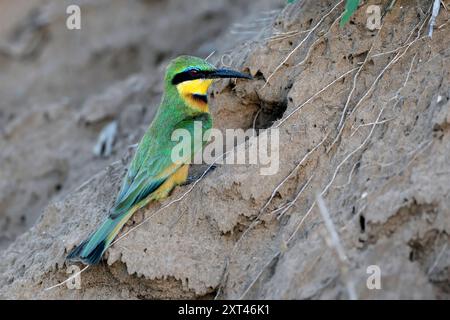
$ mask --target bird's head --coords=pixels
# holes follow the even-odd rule
[[[208,112],[207,96],[207,92],[210,86],[216,79],[227,78],[238,78],[253,79],[250,75],[241,73],[230,69],[218,69],[203,59],[190,56],[181,56],[171,61],[167,68],[165,80],[166,86],[166,91],[170,88],[176,88],[176,93],[183,99],[187,106],[202,112]]]

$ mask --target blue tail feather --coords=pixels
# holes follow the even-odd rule
[[[122,222],[123,218],[124,217],[120,217],[116,219],[107,218],[107,219],[96,232],[94,232],[91,236],[76,247],[69,253],[66,259],[74,262],[79,261],[85,264],[92,265],[96,264],[100,261],[103,254],[116,234],[112,234],[117,225]],[[119,229],[115,232],[118,233]]]

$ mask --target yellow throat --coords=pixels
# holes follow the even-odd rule
[[[179,93],[189,107],[202,112],[209,112],[208,105],[206,99],[208,90],[214,79],[197,79],[195,80],[187,81],[180,83],[176,86]]]

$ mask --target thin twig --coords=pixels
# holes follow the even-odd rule
[[[431,18],[430,19],[428,36],[431,38],[433,33],[433,29],[436,23],[436,19],[439,14],[441,1],[439,0],[434,0],[434,1]]]
[[[261,110],[263,109],[259,108],[254,118],[252,128],[253,128],[253,132],[255,132],[256,124],[258,117],[261,112]]]
[[[325,226],[330,236],[329,242],[327,241],[331,248],[332,248],[336,251],[340,265],[341,274],[344,280],[347,290],[348,295],[350,300],[356,300],[357,298],[356,292],[354,286],[354,282],[349,275],[349,261],[339,237],[333,222],[331,219],[329,212],[321,195],[319,194],[316,199],[320,212],[325,223]]]
[[[446,242],[440,251],[437,257],[432,266],[427,273],[428,276],[432,273],[437,266],[442,257],[446,250],[448,245],[448,242]]]
[[[319,26],[339,5],[343,3],[343,0],[340,0],[328,13],[323,16],[322,17],[319,21],[311,30],[299,44],[289,53],[286,57],[275,69],[268,77],[266,82],[262,88],[264,88],[270,81],[275,74],[291,57],[306,41],[310,36]]]
[[[359,68],[353,79],[353,83],[352,88],[348,96],[342,112],[340,120],[339,119],[338,129],[340,129],[343,124],[347,111],[348,108],[353,94],[356,89],[356,86],[357,80],[363,68],[366,64],[371,53],[373,49],[375,41],[374,40],[369,49],[363,62]],[[378,39],[384,24],[383,24],[379,30],[378,31],[375,40]]]
[[[325,37],[332,29],[335,24],[340,20],[344,13],[342,13],[331,25],[325,34],[319,37],[309,48],[305,57],[301,62],[294,66],[297,67],[302,66],[309,58],[313,50],[316,46],[316,45],[322,41]]]
[[[314,174],[312,174],[305,184],[303,186],[299,191],[295,197],[289,204],[287,207],[283,209],[283,211],[279,214],[277,219],[279,220],[296,202],[300,196],[308,186],[314,176]]]
[[[312,153],[320,147],[325,141],[328,136],[328,133],[318,144],[307,153],[305,155],[297,165],[290,172],[274,189],[271,194],[271,195],[265,204],[260,210],[260,212],[264,211],[268,206],[271,202],[278,191],[284,183],[292,177],[295,172],[299,169]]]
[[[402,53],[398,52],[394,58],[386,65],[376,78],[372,84],[369,88],[365,93],[361,99],[360,98],[351,112],[349,118],[350,118],[361,104],[363,100],[371,94],[375,87],[378,82],[387,70],[388,69],[406,54],[410,47],[419,40],[421,39],[420,36],[421,31],[427,20],[426,17],[420,27],[416,38],[412,41],[403,46],[405,49]],[[331,150],[335,144],[336,144],[343,132],[344,127],[344,123],[343,123],[347,110],[349,99],[348,99],[340,120],[338,127],[338,133],[333,142],[328,149]],[[357,79],[355,74],[354,83],[354,89],[356,84],[355,80]],[[413,32],[417,28],[417,24],[413,29]],[[369,53],[366,57],[369,56],[371,50],[370,48]],[[406,41],[409,41],[409,36],[408,38]]]
[[[375,125],[381,124],[392,121],[393,120],[397,118],[391,118],[387,119],[380,121],[376,123],[373,122],[369,123],[359,124],[355,129],[353,125],[351,129],[353,131],[350,136],[351,137],[353,137],[355,133],[359,130],[359,128],[367,126],[371,126],[375,124],[377,124]]]
[[[342,185],[336,186],[333,188],[343,188],[350,184],[351,182],[351,181],[353,174],[357,167],[360,163],[360,161],[356,161],[351,170],[348,178],[347,183],[346,183]],[[373,126],[373,123],[372,124]]]
[[[91,266],[89,265],[88,265],[83,268],[83,269],[76,273],[71,276],[62,282],[50,287],[44,289],[44,291],[48,291],[61,286],[72,280],[77,277]]]
[[[324,188],[320,194],[322,196],[327,192],[329,188],[332,184],[336,177],[337,173],[344,163],[355,153],[362,148],[363,148],[372,135],[376,125],[374,124],[369,134],[360,146],[359,146],[346,156],[342,162],[338,165],[334,173],[332,178],[325,188]],[[297,225],[295,229],[287,240],[286,244],[289,245],[293,240],[300,229],[304,222],[309,216],[317,202],[316,199]],[[280,255],[281,255],[281,251],[279,251],[269,259],[267,263],[262,267],[260,271],[255,278],[250,284],[244,291],[240,298],[241,300],[256,282],[257,282],[259,278],[270,263]],[[379,118],[384,110],[384,106],[378,115],[377,119],[374,123],[379,122]]]
[[[206,62],[210,57],[214,55],[216,51],[215,50],[211,52],[205,59]]]
[[[314,94],[303,103],[302,104],[298,106],[286,116],[281,119],[274,127],[277,128],[279,127],[294,114],[300,110],[307,104],[314,100],[314,98],[315,98],[334,84],[343,78],[357,70],[359,68],[353,68],[340,76],[336,79],[331,82],[320,90]]]

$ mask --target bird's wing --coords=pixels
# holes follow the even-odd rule
[[[163,143],[154,141],[149,136],[141,142],[130,166],[127,175],[124,180],[121,189],[114,205],[110,212],[110,218],[114,219],[122,214],[126,213],[131,207],[147,197],[153,192],[169,177],[185,163],[189,162],[194,153],[203,146],[202,136],[194,135],[194,121],[202,121],[202,125],[203,129],[209,129],[211,124],[209,115],[192,118],[186,118],[177,124],[173,129],[184,129],[188,131],[191,138],[190,140],[172,141],[169,139]],[[174,163],[171,156],[173,148],[180,143],[185,145],[184,150],[191,150],[187,154],[183,155],[183,161]]]

